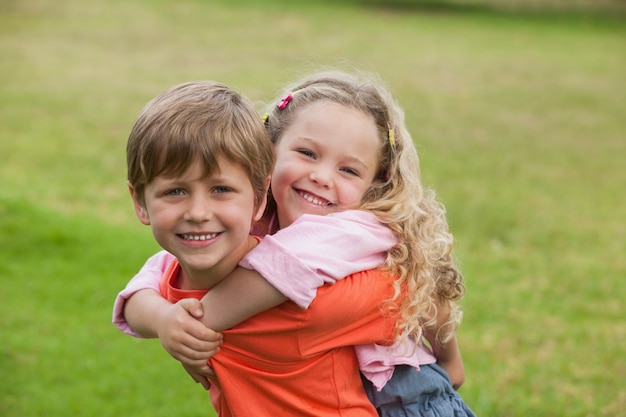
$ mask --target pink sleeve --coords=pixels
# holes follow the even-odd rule
[[[395,245],[396,240],[391,230],[380,223],[374,215],[364,211],[351,210],[322,216],[314,215],[304,215],[291,225],[271,236],[265,236],[262,242],[242,259],[239,266],[257,271],[278,290],[302,308],[307,308],[316,295],[317,288],[327,283],[333,283],[353,273],[379,267],[386,260],[386,252]]]
[[[381,391],[384,385],[391,379],[396,365],[409,365],[415,367],[418,371],[420,366],[435,363],[436,359],[430,348],[422,340],[418,345],[413,339],[409,339],[403,342],[397,342],[390,346],[382,346],[377,344],[355,345],[355,350],[363,376],[370,380],[377,389],[377,391]]]
[[[159,287],[160,279],[170,263],[175,259],[173,255],[165,251],[161,251],[149,258],[139,272],[130,280],[125,288],[118,293],[114,305],[112,319],[113,324],[124,333],[140,338],[129,326],[125,319],[123,311],[126,300],[132,296],[136,292],[143,289],[151,289],[159,293]]]

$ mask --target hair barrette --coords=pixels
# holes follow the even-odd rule
[[[391,147],[395,147],[396,143],[396,139],[394,130],[390,122],[388,122],[388,136]]]
[[[268,121],[269,117],[269,113],[265,113],[262,118],[262,121],[263,125],[267,126]]]
[[[287,95],[283,97],[277,105],[278,108],[282,110],[283,109],[286,107],[289,102],[293,99],[293,95],[292,93],[288,93]]]

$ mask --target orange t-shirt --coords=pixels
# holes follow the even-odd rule
[[[333,284],[319,288],[316,298],[306,311],[289,301],[259,314],[224,332],[224,340],[219,352],[211,358],[210,363],[216,373],[222,390],[221,394],[212,390],[212,402],[220,417],[236,417],[263,416],[273,417],[294,416],[326,417],[331,416],[353,417],[378,416],[363,389],[353,345],[375,343],[388,344],[393,338],[395,319],[382,313],[382,302],[393,295],[391,279],[377,269],[354,274]],[[183,298],[201,298],[207,291],[184,291],[174,288],[180,266],[176,260],[164,274],[160,287],[162,295],[173,303]]]

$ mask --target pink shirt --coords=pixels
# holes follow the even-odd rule
[[[379,222],[373,214],[363,211],[350,210],[324,216],[304,215],[288,227],[263,238],[262,242],[245,256],[240,263],[242,267],[255,270],[286,296],[302,308],[307,308],[315,297],[318,288],[327,283],[332,284],[355,272],[376,268],[383,264],[388,250],[395,244],[395,238],[390,230]],[[407,364],[419,368],[419,364],[435,363],[435,357],[421,342],[416,350],[414,345],[385,347],[377,345],[367,345],[355,346],[362,373],[380,390],[391,377],[395,364]],[[113,323],[124,333],[137,336],[128,325],[123,315],[124,302],[133,294],[142,289],[152,289],[159,292],[159,283],[165,271],[174,258],[171,254],[161,251],[149,259],[139,272],[118,295],[115,301],[113,313]]]

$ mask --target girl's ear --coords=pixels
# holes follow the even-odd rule
[[[268,176],[266,180],[265,189],[265,191],[258,208],[253,217],[253,222],[255,222],[259,221],[262,217],[264,213],[265,209],[267,205],[267,197],[269,186],[270,186],[271,176]]]
[[[146,225],[150,225],[150,221],[148,213],[144,203],[140,201],[137,193],[133,186],[127,181],[127,185],[133,201],[135,212],[138,218],[142,224]]]

